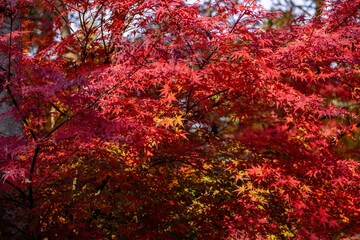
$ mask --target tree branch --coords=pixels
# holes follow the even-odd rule
[[[35,149],[31,164],[30,173],[30,178],[32,173],[33,175],[33,171],[34,172],[37,159],[38,155],[40,151],[40,147],[38,144]]]
[[[5,183],[9,185],[16,190],[25,198],[27,197],[27,194],[21,189],[13,183],[12,182],[8,180],[4,180],[4,184]]]
[[[64,116],[68,119],[72,117],[69,116],[58,107],[54,104],[52,103],[50,103],[52,107],[58,111],[59,113],[60,111],[60,114]]]
[[[210,98],[220,94],[226,92],[230,90],[229,88],[225,89],[224,89],[216,92],[203,98],[202,99],[195,103],[191,106],[190,106],[188,110],[185,114],[187,114],[196,106],[203,101]]]
[[[355,10],[351,13],[339,23],[327,32],[328,33],[330,33],[334,31],[349,20],[349,19],[359,11],[360,5],[360,3],[356,8],[355,6]]]
[[[16,99],[12,93],[12,92],[9,86],[7,84],[6,88],[7,92],[8,93],[10,97],[12,102],[16,109],[19,113],[21,117],[21,119],[26,126],[29,127],[29,124],[25,117],[22,113],[20,108]],[[36,142],[37,138],[33,130],[30,129],[29,131],[32,137]]]

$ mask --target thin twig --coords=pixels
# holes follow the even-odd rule
[[[27,194],[21,189],[13,183],[12,182],[8,180],[4,180],[5,183],[12,187],[19,192],[22,196],[26,198],[27,196]]]
[[[201,99],[197,102],[192,105],[188,110],[186,113],[186,114],[188,113],[196,106],[201,102],[205,100],[220,94],[226,92],[230,90],[229,88],[225,89],[224,89],[216,92]]]
[[[356,8],[355,6],[355,10],[351,13],[339,23],[327,32],[328,33],[330,33],[334,31],[345,23],[354,15],[359,11],[360,5],[360,3]]]

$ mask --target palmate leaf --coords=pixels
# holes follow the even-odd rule
[[[8,180],[13,181],[24,181],[28,182],[30,180],[26,179],[25,174],[26,170],[22,168],[16,167],[18,166],[9,165],[4,169],[0,170],[1,174],[1,179],[3,182],[3,183]]]

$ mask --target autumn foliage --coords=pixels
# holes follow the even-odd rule
[[[16,1],[1,1],[0,22],[20,22],[21,27],[2,32],[0,40],[0,54],[3,61],[0,72],[1,90],[4,94],[0,104],[11,104],[11,110],[1,114],[1,119],[11,119],[21,125],[18,135],[0,135],[0,213],[0,236],[11,239],[306,239],[337,239],[360,234],[360,170],[359,161],[360,43],[359,0],[325,1],[321,14],[310,19],[298,18],[284,28],[263,30],[263,23],[279,16],[250,0],[238,3],[232,0],[212,1],[205,12],[200,1],[116,0],[58,0],[36,1],[20,0]]]

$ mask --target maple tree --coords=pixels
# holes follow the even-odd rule
[[[267,11],[255,1],[173,1],[137,0],[118,1],[108,0],[80,1],[61,0],[34,1],[1,1],[1,23],[21,21],[21,27],[1,32],[0,47],[1,59],[6,59],[1,67],[2,106],[11,104],[11,108],[1,114],[2,124],[11,118],[18,130],[11,134],[0,133],[0,168],[1,172],[0,195],[0,236],[17,239],[214,239],[277,238],[324,239],[347,237],[360,233],[359,104],[360,96],[359,47],[359,0],[326,1],[320,14],[309,20],[298,18],[284,28],[263,30],[261,26],[265,21],[278,17],[277,13]]]

